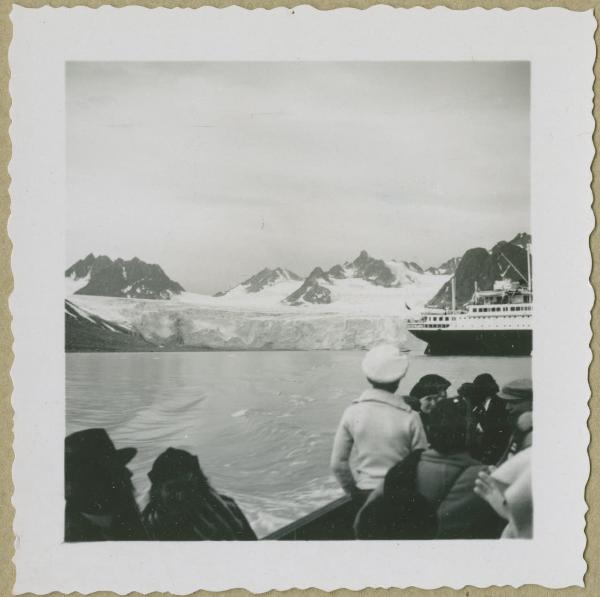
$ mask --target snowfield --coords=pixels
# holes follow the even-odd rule
[[[292,314],[333,314],[406,317],[411,316],[411,311],[421,311],[425,305],[450,278],[450,276],[429,274],[414,274],[414,282],[405,286],[388,288],[375,285],[360,278],[332,279],[328,287],[332,294],[332,302],[328,304],[305,304],[294,306],[282,303],[285,298],[298,289],[299,283],[295,281],[287,281],[267,287],[258,293],[249,293],[239,286],[220,297],[215,297],[185,292],[172,297],[171,302],[212,308],[242,311]]]
[[[357,278],[333,280],[329,287],[332,293],[332,303],[323,305],[304,304],[299,306],[286,305],[280,302],[298,287],[298,281],[282,281],[255,293],[249,293],[239,286],[220,298],[190,293],[173,296],[171,300],[147,300],[76,295],[69,296],[69,300],[92,314],[135,331],[154,344],[238,350],[250,349],[297,350],[323,349],[342,350],[369,348],[381,342],[403,343],[407,341],[406,319],[418,314],[450,276],[427,274],[416,274],[412,283],[396,288],[385,288]]]

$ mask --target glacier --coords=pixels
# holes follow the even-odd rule
[[[371,315],[340,313],[266,313],[227,309],[219,309],[173,303],[169,301],[143,300],[80,296],[69,297],[74,302],[91,313],[129,329],[155,345],[165,348],[239,350],[338,350],[367,349],[380,343],[404,344],[408,341],[405,317],[386,315]]]
[[[291,306],[281,302],[289,291],[289,286],[298,283],[287,280],[256,293],[232,292],[228,295],[217,297],[184,292],[170,300],[151,300],[83,295],[70,295],[69,301],[98,317],[126,328],[162,349],[267,350],[340,350],[367,349],[384,342],[410,347],[421,343],[408,334],[406,328],[406,318],[418,315],[428,301],[449,278],[449,276],[425,274],[420,276],[418,282],[402,287],[386,288],[358,279],[334,280],[331,285],[335,300],[332,304]]]

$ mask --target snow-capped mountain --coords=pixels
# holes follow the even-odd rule
[[[262,291],[267,287],[271,287],[283,283],[301,281],[302,278],[290,270],[279,267],[273,269],[265,268],[256,274],[232,289],[218,293],[214,296],[224,296],[229,294],[242,293],[256,293]]]
[[[332,295],[331,291],[328,287],[332,285],[332,278],[319,267],[316,267],[306,279],[301,286],[283,300],[284,303],[297,306],[304,303],[321,304],[328,304],[332,302]]]
[[[263,308],[273,306],[277,303],[290,306],[315,305],[327,305],[333,303],[344,303],[348,299],[353,305],[362,300],[366,304],[375,299],[383,297],[391,298],[382,290],[424,285],[435,288],[434,292],[445,282],[444,272],[425,272],[417,263],[397,260],[385,260],[374,258],[363,250],[354,261],[335,265],[326,271],[320,267],[315,267],[305,279],[287,269],[280,267],[273,269],[266,268],[237,286],[225,292],[219,292],[214,296],[239,306],[254,305]]]
[[[342,282],[354,281],[354,288],[361,282],[371,286],[380,287],[387,289],[407,287],[420,284],[425,276],[430,278],[436,274],[425,273],[419,265],[413,262],[376,259],[363,250],[354,261],[334,266],[326,272],[319,267],[315,268],[301,286],[284,299],[284,303],[292,305],[310,304],[327,304],[343,298],[345,290],[349,285]],[[444,281],[439,279],[440,286]]]
[[[75,294],[146,299],[161,299],[166,300],[184,291],[180,284],[171,280],[158,264],[147,264],[136,257],[128,261],[119,258],[113,261],[105,255],[97,256],[91,254],[72,265],[65,273],[67,294]]]
[[[202,350],[211,349],[276,350],[345,349],[368,348],[382,342],[402,343],[406,337],[406,319],[417,315],[428,304],[444,304],[448,301],[450,273],[455,266],[459,301],[472,289],[474,276],[478,279],[481,289],[498,268],[498,257],[501,252],[522,268],[520,254],[525,253],[518,243],[500,243],[491,250],[476,249],[431,271],[425,271],[415,262],[376,259],[364,251],[353,261],[331,267],[327,271],[317,266],[305,280],[285,268],[264,269],[225,293],[215,296],[173,291],[167,286],[169,300],[143,301],[136,298],[147,298],[123,285],[126,275],[130,283],[134,270],[120,270],[121,277],[104,274],[130,263],[91,255],[67,270],[68,281],[74,286],[80,285],[69,299],[72,305],[66,315],[68,350]],[[113,298],[92,290],[105,278],[114,283]],[[151,298],[161,298],[160,292]]]
[[[426,271],[433,274],[440,275],[453,275],[455,272],[461,260],[461,257],[453,257],[442,264],[438,267],[429,267]]]
[[[212,296],[176,291],[182,288],[168,279],[158,266],[149,266],[137,260],[128,262],[90,255],[67,270],[67,280],[73,289],[66,315],[67,350],[108,350],[305,349],[344,349],[367,348],[384,341],[401,343],[405,337],[405,319],[419,312],[449,277],[425,272],[418,264],[404,261],[376,259],[363,250],[356,259],[324,270],[317,266],[306,279],[282,267],[264,269],[220,296]],[[139,298],[162,298],[166,295],[170,300],[135,300]],[[145,292],[135,292],[142,284]],[[150,280],[160,286],[147,286]]]
[[[114,322],[132,330],[147,342],[161,350],[172,348],[185,350],[228,349],[274,350],[347,349],[368,348],[382,342],[402,343],[406,337],[405,320],[419,312],[449,277],[424,272],[417,264],[399,261],[374,259],[362,251],[356,260],[329,269],[315,268],[304,281],[283,268],[264,270],[219,297],[184,292],[168,301],[142,301],[130,299],[75,295],[70,299],[78,306],[109,322]]]
[[[359,278],[378,286],[391,287],[400,287],[405,285],[414,283],[417,279],[416,275],[424,274],[422,268],[417,264],[413,262],[399,261],[394,259],[388,260],[384,260],[371,257],[365,250],[362,250],[357,258],[352,263],[345,263],[342,267],[334,266],[335,273],[341,277],[342,273],[344,278]]]

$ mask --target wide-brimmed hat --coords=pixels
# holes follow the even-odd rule
[[[399,380],[406,374],[408,367],[408,359],[405,355],[401,354],[397,347],[385,344],[376,347],[372,349],[367,353],[362,362],[362,369],[367,378],[376,383],[391,383]]]
[[[532,389],[532,380],[529,378],[520,379],[514,380],[502,387],[502,389],[498,395],[502,399],[508,401],[531,400],[533,396]]]
[[[137,454],[137,449],[132,447],[116,449],[106,430],[101,428],[85,429],[69,435],[65,438],[65,467],[67,471],[75,468],[88,471],[99,468],[113,468],[126,465]]]
[[[191,473],[200,478],[204,478],[197,457],[184,450],[170,447],[159,455],[154,462],[151,470],[147,475],[153,483],[161,482],[174,479],[181,476]]]

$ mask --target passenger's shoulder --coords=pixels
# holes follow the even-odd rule
[[[484,471],[487,468],[485,464],[477,463],[466,467],[463,471],[459,476],[457,481],[465,483],[469,483],[477,478],[480,472]]]
[[[407,416],[412,420],[416,421],[421,422],[421,416],[419,412],[412,409],[413,408],[407,407],[407,411],[404,411]]]

